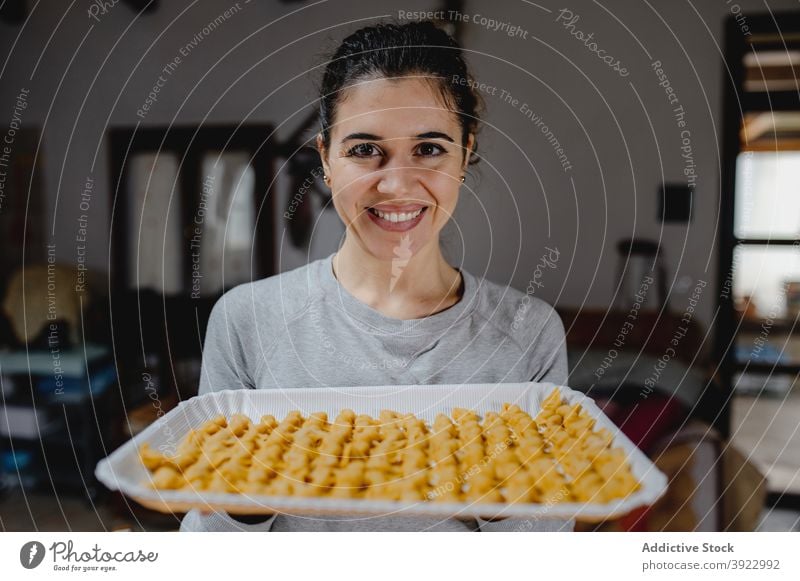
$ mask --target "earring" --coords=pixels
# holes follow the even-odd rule
[[[327,174],[323,174],[323,180],[326,185],[330,185],[329,183],[330,179],[328,175]]]
[[[464,183],[465,181],[465,177],[463,174],[461,177],[461,182]]]

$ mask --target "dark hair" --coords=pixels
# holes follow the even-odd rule
[[[364,78],[396,78],[404,76],[417,75],[428,77],[436,84],[445,102],[458,116],[462,129],[462,146],[466,147],[469,135],[477,133],[482,102],[480,96],[473,89],[474,83],[462,54],[461,48],[451,36],[430,21],[401,24],[382,23],[360,29],[343,40],[325,69],[320,92],[319,119],[323,144],[327,150],[330,145],[330,128],[336,113],[336,107],[347,87]],[[472,160],[476,148],[474,144]]]

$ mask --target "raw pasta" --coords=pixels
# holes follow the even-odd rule
[[[579,404],[567,405],[556,388],[544,401],[535,419],[516,404],[504,404],[499,412],[487,412],[482,419],[475,411],[455,407],[449,416],[439,413],[430,425],[410,413],[382,410],[377,419],[345,408],[331,422],[324,411],[306,416],[295,409],[280,421],[268,414],[255,423],[245,415],[219,416],[188,432],[173,455],[164,455],[144,444],[139,451],[141,460],[150,473],[149,485],[157,489],[186,490],[283,496],[302,496],[436,502],[503,502],[507,503],[606,502],[625,497],[640,488],[622,449],[612,447],[614,435],[606,429],[595,429],[595,420]]]

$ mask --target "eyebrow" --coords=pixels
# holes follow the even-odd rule
[[[416,135],[414,138],[419,140],[428,139],[442,139],[452,143],[455,141],[448,135],[444,133],[436,131],[432,131]],[[383,137],[368,133],[352,133],[343,138],[342,143],[350,140],[359,140],[382,141]]]

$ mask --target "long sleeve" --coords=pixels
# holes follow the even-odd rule
[[[530,380],[537,382],[551,382],[557,384],[565,384],[569,375],[565,333],[562,321],[556,311],[549,306],[542,329],[530,340],[532,347],[531,358],[533,363],[533,367],[530,372]]]
[[[239,315],[242,305],[228,293],[217,301],[210,315],[204,343],[199,390],[200,395],[216,391],[231,389],[251,389],[255,387],[247,366],[247,361],[241,327],[242,319]]]

